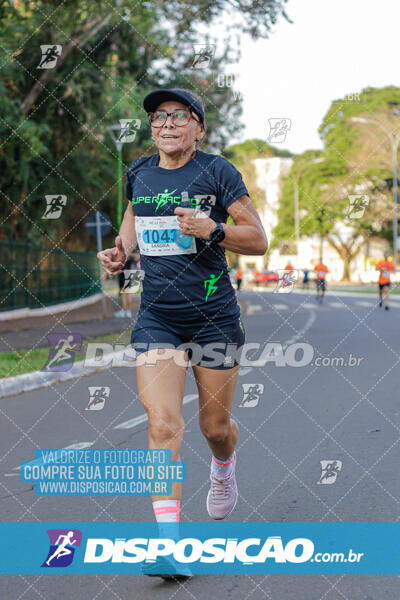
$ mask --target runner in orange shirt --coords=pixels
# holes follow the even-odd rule
[[[240,268],[238,267],[235,272],[236,278],[237,289],[239,292],[242,281],[242,272]]]
[[[326,290],[326,276],[328,269],[325,264],[320,263],[315,266],[316,280],[317,299],[321,304]]]
[[[385,259],[378,262],[376,266],[376,270],[380,272],[378,284],[379,290],[379,306],[382,307],[382,303],[383,289],[385,292],[385,310],[389,310],[389,296],[391,284],[390,277],[390,273],[394,270],[394,266],[393,262],[389,258],[389,254],[387,251],[385,254]]]

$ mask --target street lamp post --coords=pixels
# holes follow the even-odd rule
[[[295,179],[294,180],[294,207],[295,229],[295,236],[297,248],[299,248],[300,237],[299,224],[299,195],[298,182],[299,178]]]
[[[303,172],[306,168],[312,164],[323,162],[325,160],[321,157],[313,160],[303,165],[303,167],[298,170],[295,177],[293,177],[294,187],[294,209],[295,231],[295,236],[297,248],[299,248],[300,236],[300,228],[299,205],[299,183],[300,177]]]
[[[117,150],[117,215],[116,213],[117,229],[119,230],[121,224],[122,218],[122,156],[122,152],[123,142],[120,140],[121,136],[121,125],[112,125],[107,127],[109,131]],[[119,131],[120,134],[117,138],[114,134],[114,131]]]
[[[381,123],[375,120],[362,117],[352,117],[349,121],[376,125],[382,129],[389,138],[392,150],[393,170],[393,257],[394,267],[397,268],[398,231],[398,188],[397,165],[397,154],[400,141],[400,131],[396,134],[394,134]]]

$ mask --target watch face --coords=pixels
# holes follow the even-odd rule
[[[224,240],[225,236],[225,233],[222,226],[220,225],[219,225],[212,231],[211,236],[212,241],[218,243]]]

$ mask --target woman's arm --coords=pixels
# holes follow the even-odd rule
[[[131,203],[129,203],[124,215],[120,228],[119,234],[115,240],[115,247],[101,251],[97,255],[100,260],[105,271],[110,274],[115,275],[121,272],[124,266],[127,257],[137,245],[137,240],[136,236],[134,215]]]
[[[131,202],[130,201],[124,214],[123,220],[120,227],[119,235],[121,238],[123,247],[127,256],[136,248],[137,244],[137,240],[135,228],[135,221],[134,214]]]
[[[243,195],[229,206],[227,211],[234,221],[235,225],[222,224],[225,232],[225,239],[219,244],[229,250],[245,255],[262,255],[266,253],[268,249],[268,241],[265,231],[258,213],[251,201],[248,195]]]

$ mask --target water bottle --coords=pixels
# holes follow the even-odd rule
[[[175,230],[175,236],[174,240],[177,246],[181,248],[186,250],[190,247],[192,243],[193,237],[185,235],[179,230]],[[194,210],[188,197],[188,192],[184,190],[181,194],[182,199],[179,206],[185,208],[189,208]]]

